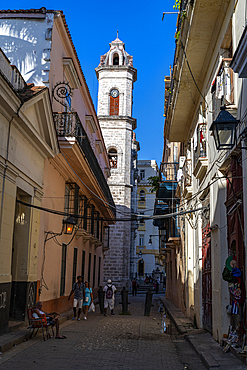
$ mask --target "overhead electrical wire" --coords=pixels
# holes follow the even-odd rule
[[[172,217],[178,215],[180,215],[195,212],[206,208],[208,207],[200,207],[200,208],[188,210],[189,211],[181,211],[167,214],[150,216],[142,215],[138,215],[134,216],[131,218],[114,218],[116,219],[110,218],[110,219],[99,217],[94,218],[94,220],[113,221],[117,221],[121,222],[128,221],[128,222],[133,221],[137,221],[137,216],[142,219],[142,218],[155,220],[156,219],[160,219]],[[28,207],[37,209],[46,212],[56,214],[62,216],[69,216],[73,217],[77,219],[86,219],[90,220],[92,218],[86,216],[76,215],[71,213],[67,213],[50,209],[23,202],[24,201],[16,200],[16,202],[17,202]]]

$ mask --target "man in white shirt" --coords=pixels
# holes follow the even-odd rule
[[[110,279],[107,281],[107,285],[104,287],[103,291],[105,292],[104,305],[104,309],[105,311],[104,316],[107,316],[107,308],[109,307],[111,311],[111,315],[114,315],[113,310],[114,310],[115,294],[117,290],[115,286],[113,284],[112,286],[112,281]]]
[[[38,301],[40,302],[37,302],[36,307],[33,313],[33,317],[35,318],[39,318],[46,317],[47,323],[51,325],[55,325],[56,327],[56,339],[66,339],[66,336],[62,335],[59,334],[59,318],[60,314],[57,312],[45,313],[47,312],[42,311],[42,302]]]

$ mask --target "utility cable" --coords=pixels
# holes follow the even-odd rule
[[[189,63],[187,57],[182,41],[181,40],[181,44],[185,58],[186,62],[188,67],[193,80],[198,91],[205,102],[207,106],[208,109],[208,104],[201,91],[198,86],[193,74]]]

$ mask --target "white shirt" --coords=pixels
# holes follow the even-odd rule
[[[41,315],[46,315],[45,312],[42,311],[37,308],[36,309],[39,313]],[[34,318],[39,318],[39,315],[38,314],[34,312],[33,315]]]
[[[114,300],[115,290],[116,292],[116,287],[115,286],[111,284],[107,284],[103,289],[103,290],[105,293],[105,299],[108,299],[106,297],[106,293],[108,289],[108,287],[111,287],[113,292],[112,300],[113,298]]]

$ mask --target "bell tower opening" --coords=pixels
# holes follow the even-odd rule
[[[117,151],[115,148],[110,148],[108,152],[108,156],[110,164],[110,168],[117,168],[117,162],[118,158]]]
[[[113,56],[113,65],[119,65],[119,56],[116,52]]]

